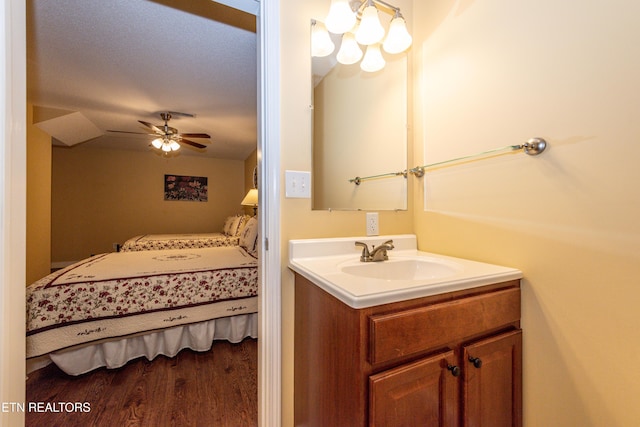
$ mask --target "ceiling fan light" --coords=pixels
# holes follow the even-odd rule
[[[155,138],[151,143],[153,147],[157,149],[161,149],[163,144],[163,142],[162,138]]]
[[[385,31],[379,19],[378,11],[374,4],[370,1],[368,6],[364,9],[359,27],[356,33],[356,39],[358,43],[365,45],[371,45],[380,42],[384,36]]]
[[[173,140],[169,142],[169,146],[172,151],[176,151],[180,149],[181,148],[180,144]]]
[[[167,153],[171,151],[172,151],[169,143],[164,142],[161,147],[162,151],[167,152]]]
[[[408,33],[405,21],[401,15],[396,15],[390,23],[388,34],[383,44],[383,47],[385,51],[392,54],[396,54],[404,51],[410,47],[412,43],[412,36]]]

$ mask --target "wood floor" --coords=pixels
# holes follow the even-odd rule
[[[48,427],[97,426],[101,427],[140,426],[158,427],[169,426],[231,426],[236,427],[257,426],[257,341],[249,338],[238,344],[232,344],[226,341],[216,341],[211,351],[200,353],[184,349],[174,359],[161,356],[150,362],[143,358],[131,362],[120,369],[112,370],[101,369],[78,377],[69,377],[52,364],[30,375],[27,384],[27,402],[37,402],[40,406],[50,403],[60,408],[63,402],[77,402],[90,404],[90,412],[26,412],[26,427]]]

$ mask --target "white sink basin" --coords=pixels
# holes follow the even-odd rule
[[[395,259],[391,258],[389,261],[360,263],[342,266],[341,271],[347,274],[360,277],[384,280],[429,280],[450,277],[462,271],[463,267],[459,264],[436,259]]]
[[[522,278],[522,273],[516,269],[431,253],[418,251],[415,234],[387,236],[317,239],[292,240],[289,243],[289,267],[294,271],[351,307],[358,309],[383,304],[482,286]],[[388,261],[360,263],[361,248],[355,245],[355,241],[377,246],[387,240],[393,240],[394,249],[388,251]]]

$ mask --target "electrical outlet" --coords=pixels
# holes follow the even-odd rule
[[[369,212],[367,213],[366,214],[366,234],[369,236],[374,236],[379,234],[378,219],[378,213],[376,212]]]
[[[288,169],[285,173],[285,198],[311,198],[311,174],[307,171],[290,171]]]

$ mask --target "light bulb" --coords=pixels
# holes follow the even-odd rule
[[[322,57],[330,55],[334,50],[335,46],[324,24],[318,21],[314,21],[312,24],[311,45],[312,47],[312,56],[317,57]]]
[[[356,22],[356,16],[349,4],[348,0],[332,0],[329,12],[325,20],[326,28],[331,32],[337,34],[344,33],[352,29]]]
[[[399,53],[409,48],[412,43],[412,36],[407,32],[406,23],[402,16],[398,12],[390,24],[388,34],[383,44],[383,47],[386,52],[393,54]]]
[[[380,42],[384,36],[385,31],[380,22],[378,15],[378,11],[374,4],[370,1],[368,6],[364,9],[359,27],[356,33],[356,39],[358,43],[365,45],[371,45]]]
[[[370,72],[375,72],[380,70],[385,67],[386,62],[383,57],[380,48],[380,44],[375,44],[367,47],[366,52],[360,66],[363,71]]]
[[[152,146],[156,148],[156,149],[160,149],[162,146],[163,142],[162,138],[156,138],[151,142]]]
[[[348,32],[343,35],[340,49],[337,55],[337,60],[341,63],[346,65],[353,64],[359,61],[362,57],[363,53],[360,47],[356,41],[353,33]]]
[[[171,150],[170,144],[166,143],[168,142],[163,142],[161,150],[165,152],[170,152]]]
[[[172,151],[176,151],[180,149],[181,148],[180,144],[173,140],[171,142],[170,140],[169,146]]]

